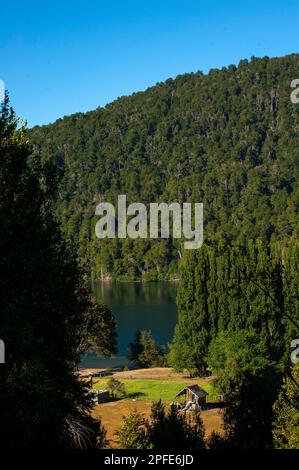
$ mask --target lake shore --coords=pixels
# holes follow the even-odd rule
[[[126,370],[102,368],[95,369],[87,368],[79,368],[79,375],[82,377],[87,377],[91,375],[113,378],[121,380],[122,379],[147,379],[168,380],[181,382],[182,380],[191,383],[197,383],[199,380],[209,383],[216,377],[212,376],[197,378],[199,377],[191,377],[186,373],[182,373],[174,372],[173,368],[167,367],[158,367],[154,368],[149,368]]]

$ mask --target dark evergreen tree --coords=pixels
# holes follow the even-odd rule
[[[111,356],[111,354],[116,354],[117,350],[117,335],[115,318],[111,310],[104,304],[98,301],[94,296],[90,296],[89,305],[84,316],[84,321],[81,333],[81,339],[78,351],[82,353],[90,351],[94,351],[105,356]]]
[[[202,420],[199,413],[195,413],[189,416],[179,412],[172,406],[169,410],[165,410],[165,406],[160,401],[153,404],[151,414],[148,436],[150,446],[154,449],[169,450],[169,449],[192,450],[205,448],[204,429]]]
[[[120,448],[129,449],[138,449],[173,450],[177,449],[186,450],[205,449],[204,428],[199,412],[190,417],[180,413],[172,407],[167,410],[160,400],[152,404],[150,420],[146,420],[141,414],[136,411],[125,417],[121,426],[117,433]]]
[[[281,381],[281,374],[275,365],[268,363],[255,369],[247,368],[243,370],[238,367],[233,376],[228,377],[226,384],[226,392],[223,397],[227,404],[224,411],[224,427],[227,446],[239,449],[263,449],[273,447],[272,432],[272,425],[274,417],[273,408],[273,403],[275,402]]]
[[[157,344],[155,340],[152,336],[150,331],[137,331],[135,341],[129,344],[129,351],[128,358],[136,365],[140,367],[160,367],[166,365],[166,358],[164,353],[162,349]]]
[[[18,120],[10,107],[7,94],[0,117],[0,270],[1,274],[0,291],[0,337],[5,342],[6,362],[1,366],[0,383],[0,420],[1,436],[0,445],[6,448],[48,448],[105,445],[105,431],[90,416],[91,405],[85,387],[76,374],[79,357],[78,352],[85,324],[85,314],[89,307],[88,297],[76,261],[76,256],[69,245],[64,242],[53,214],[52,203],[57,184],[57,169],[49,162],[42,164],[39,157],[31,155],[31,149],[24,128],[18,129]]]

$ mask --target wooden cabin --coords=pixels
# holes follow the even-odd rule
[[[187,386],[179,392],[176,396],[176,398],[178,398],[184,396],[184,405],[186,409],[189,408],[197,409],[206,407],[206,397],[209,394],[198,385],[197,384],[193,385]]]
[[[110,394],[108,390],[99,390],[93,389],[89,391],[89,392],[92,397],[93,402],[96,404],[105,403],[110,401],[111,399]]]

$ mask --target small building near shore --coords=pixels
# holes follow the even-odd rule
[[[208,394],[207,392],[198,385],[194,383],[194,385],[187,386],[179,392],[177,393],[176,398],[178,398],[184,396],[184,403],[185,409],[196,409],[205,408],[206,406],[206,398]]]
[[[110,401],[112,399],[108,390],[100,390],[92,389],[88,392],[91,394],[93,402],[96,404],[105,403]]]

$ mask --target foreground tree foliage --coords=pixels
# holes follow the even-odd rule
[[[105,445],[105,433],[100,424],[90,418],[91,405],[85,386],[77,377],[76,370],[79,359],[79,348],[83,338],[88,338],[86,316],[91,306],[74,254],[69,245],[64,242],[52,211],[52,202],[57,186],[57,169],[50,163],[41,163],[40,158],[31,156],[31,150],[24,128],[17,129],[18,121],[14,113],[9,107],[9,101],[6,95],[0,118],[0,269],[1,274],[0,291],[0,337],[5,341],[6,363],[1,366],[0,383],[0,410],[1,446],[8,448],[93,447]],[[109,321],[113,330],[111,317]]]
[[[272,361],[268,350],[263,346],[257,333],[252,329],[248,331],[242,330],[220,332],[210,345],[209,350],[208,362],[210,367],[216,375],[215,385],[227,406],[225,407],[223,417],[225,436],[225,446],[237,448],[263,448],[272,446],[272,424],[274,417],[272,407],[277,396],[282,374],[280,367]],[[211,440],[210,446],[214,448],[220,443],[215,438]]]
[[[151,447],[155,449],[167,450],[171,449],[190,450],[202,449],[205,448],[204,429],[202,420],[199,411],[198,413],[186,414],[181,412],[170,406],[170,407],[167,411],[164,404],[160,401],[153,404],[152,409],[148,434]]]
[[[120,449],[147,449],[149,445],[148,440],[147,433],[147,429],[148,423],[141,414],[135,411],[124,417],[123,422],[120,428],[117,432],[118,444]]]
[[[202,421],[199,413],[194,414],[189,416],[176,410],[172,406],[167,410],[161,401],[152,404],[150,420],[146,420],[143,416],[136,411],[125,417],[121,426],[117,433],[119,445],[119,448],[126,449],[147,449],[167,450],[171,449],[190,450],[202,449],[205,448],[204,429]]]
[[[290,82],[299,75],[298,54],[285,57],[241,60],[239,64],[212,70],[206,75],[201,72],[182,75],[158,84],[144,92],[121,98],[103,108],[84,114],[80,113],[60,119],[53,124],[32,129],[30,135],[36,152],[46,161],[51,160],[66,171],[57,208],[64,232],[79,243],[80,258],[87,271],[96,279],[110,277],[121,279],[161,279],[177,277],[179,256],[182,248],[180,240],[97,240],[94,233],[96,204],[102,201],[116,203],[118,194],[126,194],[129,202],[204,202],[205,239],[240,240],[245,236],[270,240],[283,239],[299,235],[298,214],[298,159],[299,137],[298,131],[299,107],[290,101]]]
[[[272,407],[276,399],[281,381],[281,371],[274,365],[270,363],[266,363],[255,368],[252,365],[247,367],[237,366],[233,373],[223,374],[218,384],[218,388],[223,394],[223,398],[226,405],[223,416],[226,447],[252,449],[263,449],[272,447],[272,426],[274,415]]]
[[[104,303],[99,302],[92,294],[89,299],[89,304],[84,317],[83,327],[81,333],[81,340],[79,345],[78,352],[83,353],[89,351],[94,351],[104,356],[109,356],[117,353],[117,335],[115,318],[111,310]]]
[[[299,364],[293,365],[293,367],[289,376],[285,377],[280,393],[274,405],[275,421],[274,419],[273,432],[274,444],[277,449],[299,449]]]

